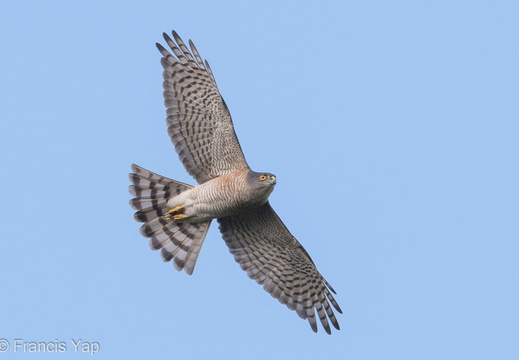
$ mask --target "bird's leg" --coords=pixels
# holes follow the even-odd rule
[[[182,209],[182,207],[183,206],[179,205],[175,207],[166,212],[163,216],[165,220],[180,220],[185,218],[188,217],[187,215],[179,213]],[[173,214],[176,213],[178,214]]]
[[[164,215],[165,216],[172,214],[172,213],[180,211],[183,208],[181,207],[183,206],[179,205],[175,207],[166,212]]]

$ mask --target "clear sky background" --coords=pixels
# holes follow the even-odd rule
[[[87,358],[74,352],[71,339],[101,343],[98,359],[456,359],[519,359],[519,3],[515,1],[323,1],[309,5],[300,1],[168,1],[4,1],[0,6],[0,152],[2,200],[0,339],[67,343],[64,354],[26,353],[9,349],[0,359]],[[313,333],[308,324],[268,295],[237,266],[213,223],[192,276],[177,272],[149,248],[132,216],[127,189],[131,162],[169,177],[193,184],[182,167],[166,134],[160,55],[154,44],[172,29],[193,40],[204,58],[208,58],[232,115],[247,160],[255,170],[275,173],[279,181],[270,201],[290,230],[303,244],[327,280],[333,285],[344,314],[339,316],[341,331]]]

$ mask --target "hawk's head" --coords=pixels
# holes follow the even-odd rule
[[[248,184],[259,196],[263,197],[266,202],[268,197],[273,190],[276,183],[276,175],[269,173],[254,172],[251,169],[247,175],[247,180]]]

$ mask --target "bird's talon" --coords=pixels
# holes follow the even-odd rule
[[[166,217],[171,214],[175,212],[179,211],[183,208],[179,205],[175,207],[166,212],[163,216]],[[166,218],[166,220],[171,220],[167,218]]]

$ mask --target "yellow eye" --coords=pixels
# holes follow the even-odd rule
[[[267,176],[263,174],[259,176],[259,179],[263,181],[267,179]]]

